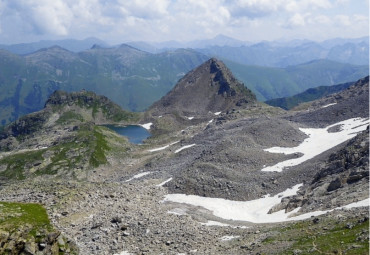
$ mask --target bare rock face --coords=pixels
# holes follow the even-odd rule
[[[177,114],[181,116],[203,116],[209,113],[222,112],[230,110],[234,108],[246,107],[247,105],[255,103],[256,99],[255,95],[233,76],[229,69],[220,61],[214,58],[212,58],[183,77],[169,93],[160,100],[151,106],[149,110],[153,116],[158,116],[168,114]]]

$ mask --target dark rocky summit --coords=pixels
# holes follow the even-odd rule
[[[229,69],[219,60],[212,58],[184,76],[168,94],[152,105],[149,110],[154,116],[158,116],[168,114],[177,114],[182,116],[193,117],[203,116],[210,113],[221,112],[225,112],[235,108],[244,108],[257,102],[255,95],[233,76]]]

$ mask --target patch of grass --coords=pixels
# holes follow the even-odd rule
[[[35,235],[39,228],[43,228],[50,231],[54,229],[50,223],[50,222],[45,208],[40,204],[28,203],[1,202],[0,202],[0,228],[5,230],[10,231],[19,227],[27,224],[33,227],[32,228],[29,234]]]
[[[80,126],[79,130],[72,136],[64,139],[64,142],[48,148],[35,151],[31,151],[8,156],[0,159],[0,177],[7,179],[11,179],[22,180],[28,177],[44,175],[56,175],[60,170],[73,172],[76,169],[84,169],[86,166],[95,167],[108,163],[106,153],[111,150],[109,143],[115,146],[122,150],[127,144],[124,139],[118,141],[116,137],[112,138],[108,138],[109,132],[105,132],[103,127],[93,126],[90,122]],[[114,145],[116,141],[118,145]]]
[[[355,218],[342,223],[337,224],[332,220],[328,220],[323,224],[311,226],[308,221],[291,224],[287,227],[281,230],[279,236],[268,238],[265,243],[267,244],[273,241],[289,241],[293,242],[292,246],[288,248],[279,254],[293,254],[294,250],[300,250],[304,254],[350,254],[354,255],[369,254],[369,245],[367,237],[368,237],[369,221],[358,223]],[[366,238],[361,238],[362,234]]]
[[[95,139],[94,144],[94,149],[91,155],[90,160],[89,162],[91,166],[96,167],[100,165],[105,164],[107,163],[107,159],[105,155],[106,150],[107,151],[111,149],[108,145],[108,143],[105,139],[103,134],[99,129],[99,127],[94,127],[94,135]]]
[[[45,150],[46,149],[42,149],[42,150],[27,152],[11,155],[0,160],[0,165],[6,165],[6,169],[4,171],[0,172],[0,176],[5,177],[9,179],[14,179],[21,180],[26,178],[24,171],[26,164],[30,167],[32,167],[34,163],[41,161],[44,159],[42,155]]]
[[[73,121],[77,120],[82,122],[84,120],[82,115],[79,114],[72,111],[67,111],[69,112],[64,112],[59,118],[56,122],[58,124],[64,124],[69,123]]]

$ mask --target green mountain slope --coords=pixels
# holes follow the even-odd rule
[[[301,103],[312,101],[334,93],[336,93],[347,88],[353,84],[353,82],[347,82],[349,83],[345,83],[331,86],[321,86],[313,88],[311,88],[303,92],[296,95],[290,97],[278,98],[265,101],[265,103],[270,104],[268,105],[279,107],[288,110],[293,108]]]
[[[310,88],[325,85],[331,85],[354,81],[368,75],[368,66],[358,66],[326,60],[316,60],[305,64],[283,68],[264,67],[256,66],[244,65],[227,60],[223,60],[226,65],[230,68],[236,77],[244,83],[246,87],[250,88],[256,95],[259,100],[263,101],[271,99],[291,96],[302,92]]]
[[[8,125],[0,131],[0,152],[9,152],[1,155],[0,162],[0,182],[15,179],[21,180],[27,178],[46,174],[51,175],[59,174],[72,177],[78,170],[91,168],[108,163],[107,155],[112,151],[125,151],[129,141],[100,125],[105,124],[128,124],[137,123],[140,117],[139,113],[127,112],[104,96],[99,96],[92,92],[84,91],[68,93],[63,91],[56,91],[47,100],[44,109],[21,117]]]
[[[5,51],[0,51],[0,109],[0,124],[4,125],[28,113],[42,109],[47,98],[54,91],[59,89],[67,91],[78,91],[82,89],[87,89],[106,96],[124,108],[133,111],[142,111],[170,90],[179,79],[187,72],[207,60],[206,56],[191,50],[179,50],[158,54],[152,54],[141,51],[126,45],[122,45],[118,47],[106,49],[97,47],[77,54],[66,50],[57,46],[41,50],[23,57],[9,53]]]

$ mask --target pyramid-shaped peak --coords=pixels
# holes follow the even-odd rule
[[[159,115],[171,113],[175,113],[185,116],[202,116],[212,112],[227,111],[233,108],[239,108],[256,101],[255,95],[233,76],[231,72],[222,61],[212,58],[207,61],[184,76],[169,93],[153,105],[150,109],[154,115]]]

